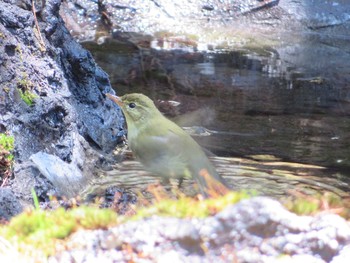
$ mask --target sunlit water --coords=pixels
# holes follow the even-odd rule
[[[240,158],[253,161],[252,155],[272,155],[282,162],[299,163],[324,167],[318,170],[307,170],[301,173],[287,165],[282,170],[290,172],[294,177],[287,176],[283,179],[276,179],[272,168],[263,168],[257,163],[249,163],[261,174],[252,176],[239,160],[228,164],[236,178],[231,180],[234,186],[247,184],[243,188],[273,188],[270,184],[279,185],[283,190],[270,191],[272,195],[283,195],[301,181],[309,185],[314,185],[320,192],[324,190],[336,192],[340,189],[345,192],[349,190],[348,181],[350,174],[350,95],[349,74],[346,69],[350,67],[350,55],[340,49],[329,48],[315,36],[309,38],[302,48],[282,47],[277,50],[271,49],[252,50],[248,49],[234,50],[223,49],[199,51],[199,47],[153,41],[152,48],[137,48],[132,45],[124,45],[111,41],[99,46],[91,44],[86,44],[99,64],[110,74],[111,81],[118,95],[133,92],[142,92],[152,97],[163,112],[182,126],[187,128],[201,145],[219,157]],[[284,60],[278,52],[287,53],[290,61]],[[217,162],[218,171],[223,169],[222,159]],[[169,100],[179,102],[177,107]],[[268,190],[259,190],[263,193],[269,194]],[[226,170],[225,175],[230,176]]]

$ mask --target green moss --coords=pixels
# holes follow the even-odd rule
[[[281,201],[287,209],[297,214],[302,215],[312,215],[323,211],[327,211],[335,213],[347,219],[350,218],[350,202],[347,198],[343,198],[340,196],[330,192],[327,192],[321,195],[319,194],[312,196],[290,197]]]
[[[243,192],[231,192],[224,196],[211,199],[208,199],[201,201],[188,197],[182,197],[177,200],[166,199],[159,202],[150,207],[138,210],[137,214],[132,219],[139,219],[147,217],[154,215],[167,216],[182,218],[194,217],[197,218],[203,218],[214,214],[222,210],[229,205],[235,204],[241,200],[250,198],[256,194],[251,192],[241,191]]]
[[[0,133],[0,155],[1,153],[1,149],[6,151],[2,153],[5,155],[4,157],[9,161],[12,161],[14,157],[13,156],[11,152],[13,151],[14,147],[14,137],[12,136],[7,135],[3,133]],[[0,157],[1,159],[1,155]]]
[[[319,204],[316,202],[314,202],[309,200],[301,199],[297,199],[286,205],[287,209],[299,215],[309,215],[314,213],[318,211],[319,209]]]
[[[7,226],[0,227],[0,235],[6,238],[10,241],[15,242],[19,248],[24,247],[28,250],[28,245],[32,249],[43,251],[44,255],[49,255],[55,252],[55,244],[68,236],[73,232],[80,228],[90,229],[105,228],[116,223],[117,216],[115,212],[105,209],[100,209],[92,207],[80,207],[67,211],[62,208],[60,208],[54,211],[43,211],[38,209],[20,214],[12,219]]]
[[[21,77],[17,82],[17,88],[21,98],[28,106],[32,106],[34,104],[34,100],[39,97],[34,93],[32,92],[34,85],[32,81],[29,78],[26,72],[23,72]],[[20,57],[22,55],[21,51],[20,53]]]
[[[228,206],[256,195],[256,193],[243,191],[239,192],[231,192],[224,196],[203,200],[182,196],[178,200],[166,199],[158,201],[149,207],[138,209],[136,215],[129,217],[117,218],[117,214],[111,210],[107,209],[101,209],[94,207],[82,207],[74,208],[68,211],[61,208],[54,211],[44,211],[37,209],[23,213],[15,217],[5,226],[0,227],[0,235],[7,239],[22,253],[28,255],[35,253],[43,255],[44,259],[49,255],[56,253],[59,247],[64,247],[65,238],[79,229],[96,229],[107,228],[113,226],[131,219],[136,220],[155,215],[182,218],[203,218],[218,213]],[[292,211],[299,214],[311,214],[322,211],[322,204],[327,203],[327,207],[336,208],[344,205],[341,198],[332,194],[328,194],[312,198],[307,198],[303,197],[291,199],[287,207]]]
[[[35,210],[20,214],[19,216],[13,218],[8,225],[8,226],[2,229],[1,233],[5,233],[5,236],[10,237],[15,237],[24,240],[37,240],[42,239],[46,240],[52,238],[64,238],[79,227],[90,229],[103,228],[116,223],[116,214],[112,210],[104,209],[100,209],[92,207],[79,207],[67,211],[62,208],[52,211]]]
[[[107,209],[101,209],[89,207],[79,207],[68,212],[75,218],[75,219],[79,225],[85,228],[89,229],[106,228],[106,227],[111,225],[112,224],[116,224],[117,220],[117,214],[111,210]]]
[[[224,196],[216,198],[204,200],[199,200],[188,197],[182,197],[177,200],[171,200],[167,199],[159,201],[155,204],[147,208],[138,209],[136,216],[126,216],[117,218],[117,214],[113,211],[108,209],[101,209],[94,207],[80,207],[67,210],[60,208],[54,211],[45,211],[38,209],[25,212],[13,218],[7,225],[0,227],[0,235],[12,243],[20,253],[35,257],[39,255],[45,259],[49,255],[56,253],[60,247],[64,246],[65,239],[72,233],[80,229],[96,229],[107,228],[128,220],[147,217],[153,215],[167,216],[183,218],[190,217],[196,217],[203,218],[216,213],[222,210],[229,205],[233,204],[243,199],[251,197],[253,195],[246,192],[231,192]]]
[[[20,89],[18,89],[21,99],[29,106],[32,106],[34,104],[34,100],[39,97],[37,95],[27,90],[24,91],[24,92]]]
[[[6,233],[6,237],[15,237],[21,240],[31,241],[35,242],[46,241],[50,238],[63,238],[73,231],[75,227],[76,223],[70,214],[65,212],[63,208],[57,210],[53,213],[48,213],[44,211],[40,210],[31,211],[20,215],[20,216],[13,218],[8,226]]]
[[[79,207],[67,211],[62,208],[52,211],[45,211],[38,209],[25,212],[15,217],[5,226],[0,227],[0,235],[12,242],[17,243],[19,248],[24,247],[43,251],[45,255],[49,255],[55,252],[55,246],[59,240],[63,240],[76,230],[81,228],[86,229],[97,229],[106,228],[115,225],[122,220],[117,220],[117,215],[114,211],[107,209],[101,209],[93,207]],[[247,192],[236,193],[232,192],[222,197],[200,201],[189,197],[182,197],[178,200],[163,200],[148,208],[139,209],[136,215],[130,218],[133,219],[142,218],[154,215],[177,217],[181,218],[190,217],[196,217],[203,218],[216,213],[220,211],[229,205],[233,204],[243,199],[251,197]],[[130,217],[124,217],[123,221],[128,221]]]
[[[3,133],[0,133],[0,144],[5,150],[9,151],[13,151],[14,147],[14,137],[12,136],[7,135]]]

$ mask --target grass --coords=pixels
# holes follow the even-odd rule
[[[1,186],[3,186],[12,173],[12,169],[14,157],[12,153],[14,149],[14,137],[3,133],[0,133],[0,178]]]

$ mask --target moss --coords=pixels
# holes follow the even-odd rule
[[[12,243],[23,255],[32,256],[42,255],[45,261],[46,257],[55,253],[61,248],[65,247],[64,243],[66,238],[72,233],[80,229],[96,229],[107,228],[129,220],[137,220],[155,215],[182,218],[203,218],[218,213],[228,206],[236,203],[243,199],[247,199],[257,194],[250,192],[243,191],[239,192],[230,192],[224,196],[203,200],[182,196],[175,200],[167,198],[163,199],[157,199],[153,205],[145,208],[139,208],[134,216],[126,216],[118,218],[114,211],[107,209],[101,209],[94,207],[78,207],[67,211],[62,208],[52,211],[44,211],[37,209],[25,212],[15,217],[5,226],[0,227],[0,236],[4,237]],[[288,209],[299,214],[313,214],[318,212],[324,210],[324,203],[329,208],[343,207],[344,203],[341,198],[332,194],[326,194],[321,196],[310,198],[302,197],[291,199],[285,203]]]
[[[194,217],[197,218],[203,218],[215,214],[223,209],[229,205],[235,204],[241,200],[250,198],[256,194],[251,192],[241,191],[243,192],[231,192],[223,196],[211,199],[208,199],[200,201],[189,197],[182,197],[177,200],[167,199],[158,202],[150,207],[138,210],[136,215],[132,218],[135,220],[147,217],[154,215],[167,216],[182,218]]]
[[[53,254],[57,243],[68,236],[73,232],[81,228],[90,229],[105,228],[114,224],[116,224],[117,215],[112,210],[93,208],[95,207],[80,207],[67,211],[62,208],[60,208],[54,211],[45,211],[37,209],[32,211],[28,211],[13,218],[8,225],[0,228],[0,235],[13,242],[16,243],[19,250],[33,249],[43,251],[44,255],[48,255]]]
[[[31,91],[34,86],[35,85],[31,82],[26,74],[23,74],[22,78],[19,80],[17,82],[18,91],[22,100],[29,106],[32,106],[34,103],[34,101],[38,96],[32,92]]]
[[[347,219],[350,219],[350,200],[347,198],[343,198],[340,196],[330,192],[327,192],[322,195],[318,194],[313,196],[304,196],[304,195],[296,197],[290,197],[282,200],[282,202],[286,208],[290,211],[295,213],[299,215],[312,215],[324,211],[335,213]]]
[[[3,133],[0,133],[0,147],[1,147],[6,150],[9,151],[13,151],[14,147],[14,137],[12,136],[7,135]]]
[[[27,90],[24,91],[24,92],[20,89],[18,89],[21,99],[29,106],[32,106],[34,104],[34,100],[39,97],[37,95]]]
[[[0,185],[3,187],[12,174],[12,170],[14,159],[12,152],[14,148],[14,137],[12,136],[7,135],[3,133],[0,133]]]
[[[146,208],[140,208],[136,210],[136,215],[130,216],[118,217],[114,211],[107,209],[101,209],[94,207],[78,207],[67,211],[62,208],[52,211],[43,211],[39,209],[25,212],[15,217],[5,226],[0,227],[0,236],[4,237],[19,250],[20,254],[31,256],[42,255],[44,259],[48,256],[58,252],[59,248],[64,248],[65,239],[72,233],[80,229],[96,229],[107,228],[129,220],[137,220],[155,215],[171,217],[186,218],[204,218],[215,214],[221,211],[228,206],[236,203],[243,199],[247,199],[257,194],[254,193],[243,191],[239,192],[230,192],[224,196],[202,200],[183,196],[175,200],[167,198],[158,201]],[[317,198],[310,199],[303,197],[291,199],[287,206],[290,210],[299,214],[312,214],[322,211],[322,204],[327,203],[327,207],[338,207],[343,204],[341,198],[328,194]]]
[[[12,153],[12,152],[14,148],[14,137],[12,136],[7,135],[3,133],[0,133],[0,171],[7,171],[11,168],[13,161],[14,157]]]
[[[117,218],[117,214],[113,211],[108,209],[101,209],[94,207],[78,207],[67,211],[62,208],[52,211],[45,211],[38,209],[27,211],[15,217],[5,226],[0,227],[0,236],[4,237],[14,244],[15,244],[19,251],[25,254],[29,251],[42,251],[45,256],[50,255],[55,253],[59,244],[63,243],[65,238],[79,229],[96,229],[107,228],[117,224],[131,219],[135,220],[153,215],[168,216],[183,218],[188,217],[197,217],[202,218],[216,213],[228,206],[251,196],[251,194],[244,192],[237,193],[231,192],[224,196],[213,199],[202,200],[202,201],[188,197],[182,197],[177,200],[173,200],[167,199],[159,201],[155,204],[147,208],[139,209],[136,215],[131,217],[123,217]]]
[[[25,67],[24,62],[22,50],[20,45],[18,45],[15,49],[19,56],[20,60],[22,64],[19,68],[21,72],[20,71],[21,76],[17,81],[17,88],[21,98],[28,106],[32,106],[34,104],[34,100],[39,97],[34,93],[32,92],[34,85],[32,81],[30,80],[28,75],[25,71]]]
[[[33,89],[34,85],[31,81],[26,73],[23,73],[22,77],[17,81],[17,85],[18,91],[22,100],[29,106],[32,106],[34,103],[34,101],[38,96],[31,91]]]
[[[67,213],[61,208],[57,210],[53,213],[48,213],[44,211],[40,210],[30,211],[20,215],[20,216],[13,218],[8,226],[6,233],[6,236],[11,238],[15,237],[21,240],[33,241],[34,242],[46,241],[50,238],[64,238],[75,229],[76,222],[72,220],[71,214]]]
[[[297,199],[291,202],[286,204],[287,209],[299,215],[309,215],[314,213],[318,211],[319,209],[319,207],[318,202],[302,199],[300,198],[301,199]]]
[[[104,228],[112,224],[116,224],[116,214],[111,210],[84,206],[72,209],[67,211],[62,208],[60,208],[54,211],[45,211],[37,209],[32,211],[28,211],[12,219],[3,233],[8,237],[15,237],[24,240],[37,240],[42,239],[57,238],[61,239],[66,237],[75,230],[82,227],[88,229]]]
[[[79,207],[81,208],[77,208],[70,211],[71,216],[73,216],[79,225],[84,228],[89,229],[95,229],[106,228],[111,225],[116,224],[117,220],[117,214],[111,210],[107,209],[101,209],[90,207]]]

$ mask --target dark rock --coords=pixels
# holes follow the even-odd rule
[[[34,24],[34,20],[32,15],[30,11],[24,10],[20,7],[5,3],[2,3],[2,7],[0,10],[0,22],[6,27],[12,29],[22,29],[22,30],[26,27],[32,26]]]
[[[22,212],[23,208],[22,206],[10,188],[0,188],[0,221],[4,220],[8,220],[12,217]]]
[[[15,136],[15,159],[14,178],[12,184],[15,194],[27,204],[31,199],[30,188],[36,189],[41,200],[47,200],[49,194],[74,196],[94,174],[94,168],[98,163],[101,154],[95,150],[111,151],[123,133],[122,115],[111,101],[105,101],[104,93],[108,92],[113,93],[106,73],[95,64],[90,53],[84,49],[72,38],[58,14],[61,1],[57,0],[45,1],[45,5],[36,7],[36,18],[41,32],[37,32],[35,20],[32,12],[31,1],[0,1],[0,51],[1,55],[0,64],[0,124],[2,131],[6,131]],[[20,98],[19,89],[23,91],[27,90],[36,95],[33,106],[29,106]],[[37,181],[29,179],[35,174],[47,176],[46,180]],[[36,160],[35,164],[29,162],[29,158]],[[52,169],[61,165],[64,169]],[[74,177],[74,182],[65,179]],[[67,191],[71,187],[70,183],[74,183],[74,187]],[[60,176],[65,172],[65,176]]]

